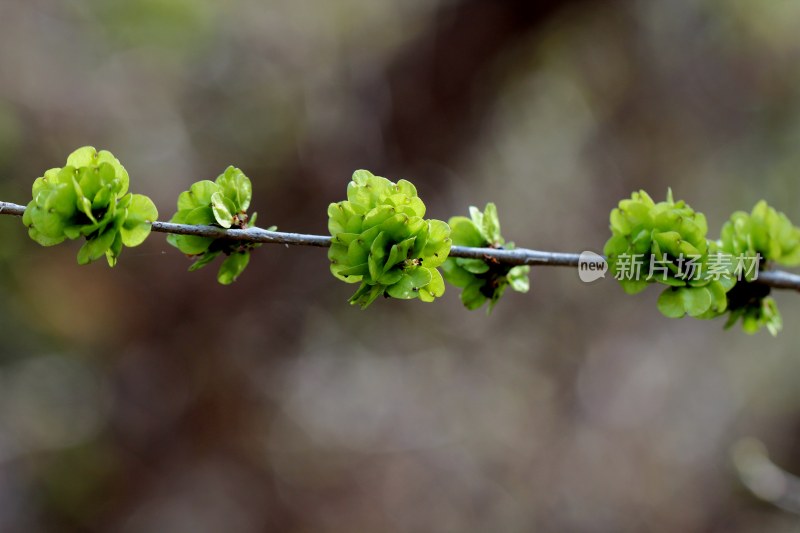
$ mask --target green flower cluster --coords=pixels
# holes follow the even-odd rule
[[[248,216],[247,212],[252,198],[252,186],[250,180],[237,168],[230,166],[215,181],[205,180],[194,183],[189,190],[180,193],[177,204],[177,212],[169,222],[193,225],[209,225],[227,229],[231,228],[245,229],[255,223],[257,215]],[[166,240],[185,254],[196,259],[188,270],[193,271],[205,266],[222,254],[227,256],[221,265],[217,275],[218,282],[226,285],[234,282],[247,266],[250,256],[249,252],[260,244],[189,235],[170,234]]]
[[[128,193],[129,179],[128,173],[116,158],[108,151],[98,151],[88,145],[75,151],[68,157],[66,166],[45,171],[44,176],[36,179],[32,188],[32,201],[28,204],[22,220],[29,229],[30,237],[43,246],[57,245],[67,239],[74,240],[84,236],[86,240],[79,251],[77,258],[79,264],[85,264],[105,256],[110,266],[115,266],[123,246],[133,247],[142,243],[151,231],[150,223],[158,218],[157,209],[151,200],[143,195]]]
[[[451,244],[450,228],[444,221],[423,219],[426,209],[413,184],[403,179],[395,183],[364,170],[357,170],[347,188],[347,200],[330,204],[328,211],[329,218],[328,227],[333,240],[328,254],[332,275],[348,283],[361,283],[349,302],[365,308],[381,295],[402,299],[415,299],[430,302],[444,293],[444,281],[437,268],[448,256]]]
[[[723,226],[718,244],[721,250],[734,256],[742,255],[752,257],[758,253],[763,260],[789,266],[800,266],[800,228],[795,227],[785,214],[777,211],[761,199],[754,207],[751,213],[740,211],[733,213],[730,218]]]
[[[774,263],[790,266],[800,265],[800,228],[795,227],[785,214],[777,211],[762,200],[756,204],[751,213],[736,211],[723,226],[720,239],[716,244],[720,250],[734,257],[760,257],[762,266],[768,263]],[[782,327],[782,320],[776,302],[769,296],[770,290],[769,286],[746,283],[739,283],[729,294],[729,306],[730,315],[725,327],[731,327],[741,318],[744,331],[752,334],[764,326],[775,336]],[[744,270],[745,281],[751,281],[758,270]]]
[[[489,260],[449,257],[441,267],[447,282],[463,289],[460,296],[463,304],[471,310],[481,307],[485,302],[489,302],[488,311],[489,313],[509,286],[516,291],[526,293],[529,289],[529,266],[512,266]],[[492,203],[488,203],[483,213],[474,206],[470,206],[470,218],[459,216],[452,217],[448,222],[451,228],[451,237],[454,245],[485,248],[514,249],[514,242],[506,243],[501,235],[496,206]]]
[[[608,259],[610,269],[627,293],[636,294],[652,283],[659,283],[667,286],[659,297],[658,308],[667,317],[681,317],[686,314],[700,318],[712,318],[725,312],[727,305],[727,292],[736,284],[729,267],[720,261],[716,270],[709,268],[709,245],[706,237],[707,223],[704,215],[695,211],[683,201],[674,202],[670,189],[666,201],[656,203],[645,191],[634,192],[630,199],[621,200],[610,216],[612,236],[605,245],[604,252]],[[641,270],[637,270],[635,261],[639,257]]]

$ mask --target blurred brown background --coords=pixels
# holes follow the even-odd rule
[[[188,260],[155,234],[141,247],[124,251],[118,267],[75,265],[75,243],[44,250],[29,240],[19,219],[0,218],[0,532],[339,532],[520,531],[591,532],[797,532],[796,516],[759,500],[743,487],[731,454],[739,439],[755,436],[785,470],[800,472],[799,296],[777,294],[787,328],[778,338],[722,331],[722,321],[665,320],[655,309],[656,290],[630,299],[610,280],[584,285],[571,269],[533,269],[531,294],[508,294],[491,316],[462,309],[454,288],[438,303],[379,301],[365,313],[345,303],[353,289],[330,276],[324,250],[267,246],[257,250],[246,273],[230,288],[215,284],[215,267],[187,274]],[[600,250],[608,235],[608,212],[619,199],[642,187],[661,199],[669,187],[708,216],[714,236],[731,211],[749,208],[762,197],[800,223],[798,164],[800,160],[800,3],[789,0],[401,0],[2,0],[0,12],[0,199],[27,204],[32,181],[85,143],[113,151],[130,171],[133,191],[150,195],[168,220],[180,191],[235,164],[253,179],[259,223],[291,231],[325,233],[327,204],[343,199],[350,174],[358,168],[413,181],[436,219],[466,212],[468,206],[497,202],[505,236],[523,246],[560,251]],[[775,471],[764,494],[791,498]]]

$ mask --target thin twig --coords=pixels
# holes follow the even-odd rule
[[[24,214],[25,210],[25,206],[4,202],[0,202],[0,214],[20,216]]]
[[[330,247],[332,237],[326,236],[270,231],[255,227],[246,229],[224,229],[213,226],[191,225],[154,221],[151,229],[156,232],[197,236],[257,243],[271,243],[320,247]],[[578,267],[580,254],[541,251],[519,248],[513,250],[452,246],[449,256],[456,257],[494,260],[502,264],[515,265],[558,266]],[[780,270],[762,270],[754,282],[781,289],[790,289],[800,291],[800,275]],[[25,210],[24,206],[6,202],[0,202],[0,214],[22,216]]]
[[[227,240],[257,243],[270,243],[324,247],[329,247],[331,243],[331,237],[327,236],[270,231],[255,227],[244,229],[225,229],[214,226],[178,224],[166,222],[154,221],[152,225],[152,230],[157,232],[198,236],[212,238],[223,238]]]

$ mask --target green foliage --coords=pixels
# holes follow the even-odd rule
[[[147,56],[152,61],[169,61],[181,60],[190,55],[202,53],[213,35],[215,16],[221,6],[217,3],[207,0],[127,0],[123,1],[91,0],[82,6],[87,9],[105,41],[104,46],[135,49],[154,48]]]
[[[744,255],[751,257],[758,255],[764,260],[788,266],[800,266],[800,228],[795,227],[785,214],[777,211],[761,199],[754,207],[750,214],[740,211],[733,213],[730,218],[723,226],[718,244],[721,250],[734,256]]]
[[[216,226],[225,229],[245,229],[256,222],[256,212],[250,218],[247,213],[252,197],[252,186],[250,180],[237,168],[230,166],[215,181],[205,180],[194,183],[190,188],[179,195],[176,213],[169,222],[184,224]],[[170,234],[166,240],[185,254],[195,259],[189,270],[193,271],[203,267],[222,254],[227,255],[218,272],[217,278],[220,284],[230,284],[243,272],[249,261],[249,251],[261,244],[189,235]]]
[[[444,293],[444,281],[438,269],[448,256],[451,244],[450,228],[444,221],[423,219],[426,209],[413,184],[403,179],[395,183],[364,170],[357,170],[347,188],[347,200],[330,204],[328,211],[329,218],[328,227],[333,240],[328,254],[331,271],[335,277],[349,283],[361,283],[349,302],[365,308],[381,295],[402,299],[415,299],[430,302]]]
[[[774,336],[782,329],[782,319],[776,303],[770,295],[770,286],[744,282],[738,284],[728,293],[729,305],[729,316],[724,328],[729,329],[741,318],[743,331],[752,335],[764,327]]]
[[[618,204],[610,216],[612,236],[607,242],[604,250],[611,269],[627,293],[636,294],[652,282],[667,285],[658,300],[658,308],[665,316],[678,318],[687,315],[699,318],[714,318],[728,312],[727,329],[741,319],[743,330],[751,334],[765,326],[773,336],[782,328],[782,320],[775,301],[770,296],[770,286],[753,283],[760,268],[772,262],[794,267],[800,263],[800,229],[794,226],[785,215],[768,206],[764,200],[757,203],[751,213],[735,212],[722,228],[721,237],[718,241],[708,241],[706,218],[681,201],[675,203],[670,192],[666,201],[655,203],[643,190]],[[698,275],[689,280],[686,260],[694,256]],[[641,257],[641,273],[635,271],[630,258]],[[666,273],[649,269],[652,263],[666,266]]]
[[[777,211],[761,199],[754,207],[750,214],[740,211],[733,213],[728,221],[723,225],[720,240],[716,243],[720,250],[734,257],[760,257],[762,266],[768,263],[776,263],[788,266],[796,266],[800,264],[800,228],[795,227],[785,214]],[[741,318],[744,331],[752,334],[765,326],[773,336],[782,328],[782,320],[775,301],[770,296],[770,287],[746,283],[738,285],[729,295],[730,314],[726,327],[731,327]],[[757,272],[753,270],[744,272],[745,279],[751,282]]]
[[[98,151],[87,145],[75,151],[68,157],[66,167],[47,170],[42,177],[36,179],[32,188],[32,201],[28,204],[22,221],[29,229],[30,237],[43,246],[57,245],[67,239],[73,240],[83,237],[85,242],[78,252],[78,264],[85,264],[105,256],[110,266],[115,265],[123,246],[133,247],[142,243],[151,231],[150,223],[158,218],[157,208],[147,196],[128,193],[129,179],[128,173],[116,158],[108,151]]]
[[[683,201],[674,201],[670,190],[666,200],[656,203],[644,190],[632,194],[631,198],[622,200],[610,214],[612,236],[607,242],[604,249],[610,269],[628,294],[637,294],[653,282],[667,286],[659,297],[658,308],[667,317],[691,316],[701,318],[714,318],[727,310],[727,292],[736,284],[728,261],[720,261],[720,253],[710,253],[707,237],[707,223],[704,215],[695,211]]]
[[[745,332],[753,334],[765,326],[773,336],[782,328],[782,319],[768,285],[757,283],[758,269],[774,264],[800,266],[800,229],[762,199],[750,213],[735,212],[723,226],[719,241],[708,240],[706,218],[682,201],[674,201],[670,190],[665,201],[656,202],[644,191],[634,192],[629,199],[623,199],[610,214],[611,235],[604,247],[610,270],[628,294],[636,294],[652,283],[664,286],[656,306],[666,317],[714,318],[728,313],[727,328],[740,321]],[[480,258],[449,257],[452,245],[488,249],[515,249],[503,239],[495,204],[488,203],[483,212],[470,206],[470,217],[454,216],[448,222],[424,218],[426,209],[413,184],[403,179],[396,183],[363,170],[357,170],[347,188],[347,200],[330,204],[328,211],[331,242],[328,254],[332,275],[346,282],[361,284],[349,301],[365,308],[380,296],[431,302],[445,293],[444,279],[462,289],[461,300],[468,309],[477,309],[488,301],[489,313],[508,287],[520,292],[528,292],[530,267],[508,265],[487,254]],[[22,217],[32,239],[47,247],[67,240],[86,239],[78,253],[78,264],[86,264],[103,256],[114,267],[123,247],[137,246],[145,240],[158,216],[154,203],[146,196],[128,193],[129,174],[111,153],[86,146],[70,154],[64,167],[51,169],[33,182],[32,198]],[[256,214],[248,215],[252,194],[252,183],[239,169],[230,166],[215,181],[201,180],[179,195],[173,223],[229,229],[245,229],[256,222]],[[170,234],[167,241],[195,260],[188,270],[198,270],[224,254],[216,279],[223,284],[233,283],[249,264],[250,251],[260,243],[233,240],[219,230],[219,238]]]
[[[472,310],[481,307],[485,302],[489,301],[488,312],[490,312],[508,286],[519,292],[529,292],[529,266],[512,266],[495,261],[488,260],[449,257],[442,266],[442,271],[447,282],[462,288],[461,299],[466,308]],[[451,237],[454,245],[473,247],[503,249],[513,249],[515,244],[505,242],[500,232],[500,225],[495,204],[488,203],[483,213],[476,207],[470,206],[470,218],[459,216],[452,217],[448,222],[451,228]]]

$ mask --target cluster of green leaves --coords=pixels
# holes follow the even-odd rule
[[[415,299],[430,302],[444,293],[444,281],[438,269],[448,256],[451,245],[450,228],[444,221],[423,219],[426,209],[413,184],[403,179],[395,183],[364,170],[357,170],[347,188],[347,200],[330,204],[328,211],[329,218],[328,227],[333,240],[328,254],[331,271],[335,277],[349,283],[361,283],[349,302],[365,308],[381,295],[402,299]]]
[[[791,267],[800,265],[800,228],[795,227],[785,214],[777,211],[761,199],[754,207],[750,214],[740,210],[732,214],[729,220],[723,226],[718,244],[721,250],[735,256],[741,255],[752,256],[759,254],[763,260]]]
[[[215,226],[226,229],[245,229],[256,222],[256,212],[251,217],[247,213],[252,197],[252,186],[248,177],[238,168],[230,166],[215,181],[205,180],[194,183],[189,190],[180,193],[177,204],[177,212],[169,222],[184,224]],[[230,284],[243,272],[249,262],[250,251],[260,244],[191,235],[180,235],[172,234],[167,237],[168,242],[195,260],[188,270],[194,271],[207,265],[220,255],[227,256],[219,268],[217,278],[220,284]]]
[[[773,336],[782,328],[782,320],[776,303],[770,296],[770,287],[753,282],[760,269],[773,263],[789,266],[800,266],[800,228],[793,226],[789,219],[762,200],[756,204],[751,213],[735,212],[723,226],[720,240],[708,240],[706,218],[682,201],[674,202],[670,190],[666,201],[656,203],[642,190],[619,203],[610,216],[612,236],[604,246],[610,269],[627,293],[636,294],[652,282],[667,285],[658,300],[659,311],[669,317],[715,318],[728,312],[727,329],[741,319],[743,330],[751,334],[765,326]],[[631,272],[631,257],[642,257],[642,272]],[[666,274],[650,268],[651,263],[668,266]],[[690,267],[687,260],[695,256],[694,266]],[[697,268],[700,276],[688,276]]]
[[[508,287],[523,293],[529,290],[529,266],[513,266],[490,260],[449,257],[441,267],[447,282],[463,289],[460,296],[464,305],[471,310],[481,307],[485,302],[489,302],[488,311],[489,313]],[[483,212],[473,206],[469,208],[470,218],[459,216],[451,217],[448,223],[451,229],[451,237],[453,245],[484,248],[514,249],[514,242],[506,243],[501,234],[499,221],[495,204],[489,202]]]
[[[794,226],[786,215],[777,211],[762,200],[756,204],[751,213],[736,211],[724,225],[717,245],[721,251],[735,257],[741,256],[760,257],[762,266],[773,263],[791,267],[800,265],[800,229]],[[765,326],[774,336],[782,327],[782,319],[776,303],[770,295],[770,287],[747,283],[740,283],[729,294],[729,306],[730,314],[726,327],[730,327],[741,318],[743,330],[752,334]],[[754,270],[744,272],[746,281],[751,281],[755,274]]]
[[[151,199],[143,195],[128,193],[129,175],[117,159],[108,151],[99,151],[87,145],[75,151],[68,157],[65,167],[51,169],[35,180],[32,189],[32,201],[27,205],[22,221],[29,229],[30,237],[43,246],[57,245],[67,239],[74,240],[83,237],[85,241],[78,253],[77,259],[79,264],[85,264],[105,256],[110,266],[115,265],[123,246],[132,247],[139,245],[147,238],[151,229],[150,223],[158,218],[157,210]]]
[[[610,215],[612,236],[607,242],[604,249],[611,270],[627,293],[636,294],[653,282],[666,286],[658,299],[658,308],[666,317],[690,316],[700,318],[714,318],[727,310],[727,293],[736,283],[729,270],[720,275],[712,276],[709,267],[709,244],[706,237],[708,229],[705,216],[695,211],[683,201],[674,201],[670,190],[666,200],[656,203],[644,190],[632,194],[631,198],[622,200]],[[642,257],[641,272],[637,271],[633,259]],[[651,264],[659,267],[651,269]]]

